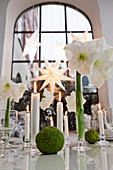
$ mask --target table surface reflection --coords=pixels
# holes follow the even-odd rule
[[[93,145],[89,145],[91,148],[91,150],[89,150],[81,154],[77,151],[72,150],[72,147],[76,145],[76,139],[75,134],[70,134],[70,143],[69,145],[65,145],[64,149],[59,152],[58,154],[50,155],[43,155],[40,153],[34,155],[31,153],[29,148],[22,148],[24,149],[16,148],[4,150],[6,151],[6,156],[8,159],[7,163],[5,164],[0,164],[0,170],[113,170],[113,147],[111,147],[112,142],[111,141],[107,147],[101,147],[98,145],[97,144]]]

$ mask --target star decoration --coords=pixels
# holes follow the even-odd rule
[[[73,112],[74,111],[75,113],[76,109],[76,95],[74,91],[70,93],[70,96],[68,96],[65,98],[67,103],[67,107],[69,112]],[[83,97],[82,95],[82,101],[84,105],[86,101]]]
[[[85,42],[87,38],[88,31],[89,30],[85,31],[83,35],[82,35],[80,39],[74,35],[73,35],[71,31],[71,33],[72,41],[77,40],[83,43]]]
[[[69,61],[68,60],[65,54],[64,48],[66,44],[65,43],[61,44],[59,42],[55,42],[57,43],[57,48],[55,48],[54,53],[54,57],[55,55],[56,59],[61,61],[62,60],[65,62]]]
[[[41,46],[41,43],[39,43],[39,31],[37,28],[36,30],[29,39],[27,38],[26,37],[26,42],[22,56],[26,56],[28,53],[31,63],[32,63],[36,54],[38,47]]]
[[[51,103],[52,105],[52,102],[54,98],[54,97],[51,91],[48,91],[45,87],[43,95],[46,97],[42,98],[42,101],[40,102],[40,106],[44,111],[47,107],[48,109]]]
[[[44,88],[49,84],[50,84],[50,88],[53,94],[55,86],[56,83],[59,87],[60,86],[65,92],[65,87],[62,85],[61,80],[66,81],[73,81],[75,80],[64,75],[63,74],[69,69],[67,68],[59,69],[60,61],[56,61],[55,65],[54,66],[50,66],[50,65],[46,59],[45,58],[46,69],[37,68],[40,72],[44,74],[45,75],[42,75],[31,80],[32,81],[36,81],[45,80],[45,81],[42,86],[40,90],[40,91]]]

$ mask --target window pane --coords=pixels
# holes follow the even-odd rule
[[[91,29],[91,27],[89,21],[85,18],[83,14],[82,14],[78,11],[74,9],[67,7],[67,30],[70,31],[86,31],[86,30],[90,31]]]
[[[17,21],[15,29],[15,31],[34,31],[38,26],[39,28],[39,7],[35,7],[37,8],[33,8],[25,12],[21,15]]]
[[[19,74],[21,78],[22,82],[24,82],[30,79],[31,79],[32,75],[31,71],[30,70],[30,64],[28,63],[13,63],[13,73],[12,77],[14,80],[17,76]]]
[[[67,68],[67,63],[65,62],[61,62],[60,65],[61,68]]]
[[[92,33],[88,33],[86,41],[92,40]],[[74,35],[78,38],[82,38],[80,37],[84,34],[82,33],[73,33],[73,35]],[[68,43],[71,43],[72,41],[71,33],[68,33]]]
[[[63,30],[64,32],[65,28],[65,24],[64,13],[64,6],[58,5],[45,5],[43,6],[42,7],[42,20],[41,24],[42,22],[41,29],[43,31],[61,31]]]
[[[55,53],[56,48],[58,48],[57,42],[62,44],[65,43],[66,39],[65,41],[65,33],[53,33],[55,34],[51,33],[45,33],[47,34],[42,34],[41,41],[42,45],[41,50],[41,60],[44,60],[45,57],[47,60],[56,60]]]

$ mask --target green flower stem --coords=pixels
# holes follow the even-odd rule
[[[5,112],[5,127],[9,127],[9,120],[10,108],[10,96],[7,100],[7,108]]]
[[[81,75],[77,70],[76,73],[76,108],[77,122],[77,127],[78,137],[79,139],[84,138],[84,131],[85,127],[84,118],[84,113],[82,99],[81,83]]]

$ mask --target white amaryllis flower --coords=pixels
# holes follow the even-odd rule
[[[15,83],[6,77],[1,77],[0,80],[0,95],[1,97],[5,102],[10,96],[12,101],[13,98],[15,102],[18,102],[21,97],[22,97],[25,90],[25,85],[22,83],[18,83],[20,84]]]
[[[111,46],[107,45],[103,37],[100,41],[100,44],[102,48],[101,48],[99,53],[97,57],[95,58],[94,63],[92,66],[90,75],[90,79],[91,85],[95,85],[99,88],[103,85],[104,81],[108,79],[112,74],[111,67],[113,67],[113,48]]]
[[[76,70],[81,74],[85,76],[88,76],[90,73],[91,67],[94,62],[95,59],[100,47],[99,45],[99,41],[98,39],[94,39],[96,40],[87,41],[83,43],[79,41],[76,40],[69,44],[65,46],[64,51],[65,49],[67,59],[69,60],[69,68],[72,70]]]
[[[45,93],[43,93],[45,97],[44,97],[40,103],[40,107],[44,110],[47,108],[49,108],[50,104],[52,104],[52,102],[54,98],[53,94],[50,90],[49,92],[45,87],[44,92]]]
[[[70,93],[70,96],[68,96],[65,98],[67,103],[68,111],[70,112],[74,111],[75,113],[76,109],[76,95],[74,91]],[[83,99],[83,104],[87,101],[83,98],[82,101]]]

